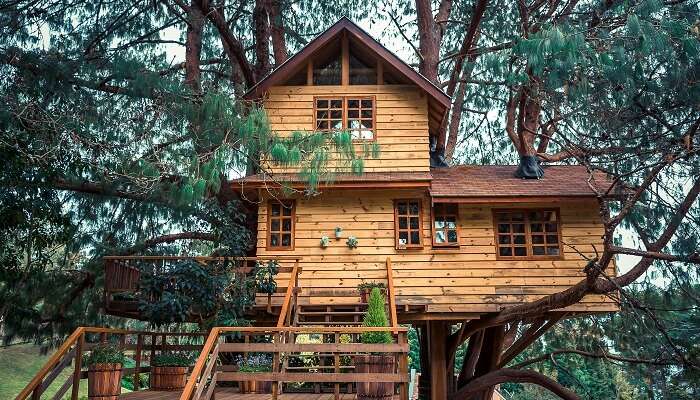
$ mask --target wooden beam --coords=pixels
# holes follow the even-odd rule
[[[384,67],[383,63],[381,59],[377,59],[377,85],[383,85],[384,83]]]
[[[307,64],[307,86],[313,86],[313,61],[311,58]]]
[[[447,400],[447,388],[449,375],[447,370],[446,343],[449,332],[449,324],[443,321],[428,321],[428,333],[430,364],[431,394],[430,400]]]
[[[349,51],[349,40],[346,32],[344,32],[341,39],[341,44],[342,50],[341,57],[342,61],[341,76],[342,76],[341,83],[344,87],[350,84],[350,74]]]
[[[396,309],[395,292],[393,278],[393,272],[391,258],[387,257],[386,261],[387,281],[389,301],[390,312],[391,318],[391,327],[398,327],[397,311]],[[395,330],[394,333],[398,333]]]

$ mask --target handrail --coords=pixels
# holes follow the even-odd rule
[[[387,288],[391,320],[391,326],[395,328],[398,327],[397,312],[396,307],[395,292],[393,280],[393,272],[391,258],[387,257],[386,261],[387,277]],[[396,330],[393,331],[396,332]]]
[[[300,270],[299,263],[299,259],[297,258],[293,267],[285,295],[284,301],[278,318],[277,327],[281,327],[285,325],[285,321],[289,322],[288,321],[287,315],[290,310],[290,304],[292,297],[298,286],[298,278]]]
[[[357,334],[365,332],[382,332],[391,331],[400,336],[402,341],[407,341],[407,336],[408,328],[399,326],[395,327],[313,327],[283,326],[281,327],[216,327],[212,329],[202,350],[197,360],[179,400],[191,400],[198,383],[202,385],[206,384],[208,377],[203,374],[207,365],[207,360],[217,347],[219,338],[223,334],[237,332],[239,333],[280,334],[292,332],[299,334],[309,333],[330,334],[336,334],[336,338],[339,334]],[[407,368],[407,361],[403,359],[399,361],[399,370],[402,371]],[[210,385],[216,385],[216,374],[213,375]],[[330,348],[334,344],[330,343],[317,345],[320,346],[325,346]],[[276,379],[285,374],[283,373],[274,373]],[[402,393],[407,393],[406,389],[402,387]],[[198,392],[204,389],[200,387]],[[359,344],[362,346],[373,346]],[[305,346],[296,344],[296,346]],[[373,351],[377,350],[372,347]],[[210,387],[209,392],[213,389]]]
[[[25,400],[31,393],[35,391],[54,367],[69,351],[72,346],[76,344],[81,337],[86,333],[124,333],[128,331],[118,329],[91,327],[78,327],[64,342],[50,358],[46,361],[42,367],[22,391],[16,396],[16,400]],[[77,353],[74,357],[80,357]]]
[[[203,336],[205,333],[189,332],[154,332],[118,329],[98,327],[78,327],[61,345],[44,364],[20,393],[16,396],[15,400],[24,400],[30,397],[39,399],[41,393],[60,374],[56,371],[57,367],[62,369],[69,365],[69,360],[75,359],[74,370],[71,377],[73,389],[71,398],[77,400],[79,380],[84,377],[81,367],[83,351],[87,349],[83,346],[86,334],[100,334],[100,340],[105,342],[107,334],[123,335],[121,345],[125,347],[124,336],[129,335],[138,335],[138,342],[142,343],[142,336],[160,337],[175,336],[183,337],[192,336]],[[67,380],[62,390],[67,390],[70,386]],[[151,345],[154,349],[156,344],[152,341]],[[161,346],[170,346],[161,342]],[[50,382],[44,382],[49,377]],[[70,358],[66,359],[67,354]]]

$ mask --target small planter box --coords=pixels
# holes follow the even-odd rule
[[[152,390],[167,391],[172,391],[184,389],[187,379],[188,367],[158,366],[151,367],[150,382],[150,387]]]
[[[122,364],[104,363],[106,364],[95,364],[90,366],[88,370],[88,398],[96,400],[117,400],[121,392],[121,386]]]
[[[364,373],[368,374],[379,373],[394,373],[395,361],[395,355],[386,354],[384,355],[359,355],[354,357],[355,373]],[[390,382],[359,382],[357,385],[357,400],[387,399],[391,399],[394,393],[394,383]]]
[[[241,394],[257,393],[258,394],[268,394],[272,393],[272,381],[240,381],[239,386]]]

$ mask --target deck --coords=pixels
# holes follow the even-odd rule
[[[122,400],[179,400],[181,391],[172,391],[168,392],[162,391],[150,391],[149,390],[124,394],[119,397]],[[236,388],[217,388],[215,395],[216,400],[268,400],[272,399],[272,394],[240,394]],[[334,393],[329,393],[316,394],[314,393],[286,393],[278,395],[278,400],[334,400]],[[339,400],[355,400],[356,394],[340,394]],[[394,396],[392,400],[398,400],[400,396]]]

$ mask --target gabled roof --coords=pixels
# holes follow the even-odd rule
[[[450,106],[450,97],[439,88],[393,53],[387,49],[361,28],[346,17],[342,18],[306,45],[303,49],[276,68],[254,86],[243,96],[247,99],[253,99],[261,97],[272,86],[283,83],[302,67],[310,56],[339,37],[344,32],[354,39],[394,69],[403,77],[423,90],[430,98],[432,106],[443,115]]]
[[[542,166],[545,172],[543,179],[521,179],[514,176],[517,166],[497,165],[463,165],[444,168],[434,168],[430,170],[433,178],[430,191],[432,197],[437,198],[529,198],[553,198],[596,197],[595,193],[591,186],[604,195],[607,191],[607,197],[614,197],[619,195],[622,188],[618,185],[610,191],[614,182],[603,172],[595,171],[592,176],[584,166],[570,165],[560,165]]]

